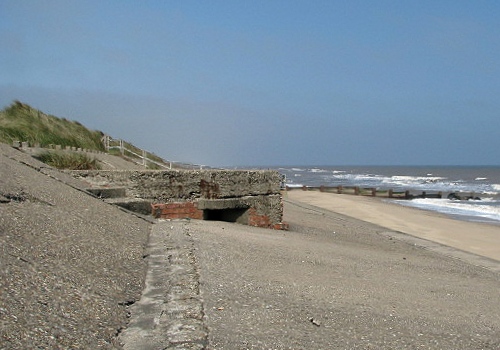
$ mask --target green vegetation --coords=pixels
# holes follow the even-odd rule
[[[89,130],[77,121],[72,121],[46,114],[20,101],[14,101],[10,106],[0,111],[0,143],[11,144],[15,141],[28,142],[30,146],[38,145],[43,148],[54,148],[50,145],[60,145],[62,149],[69,147],[101,151],[106,152],[106,147],[102,140],[105,133]],[[76,153],[47,151],[36,157],[42,161],[57,168],[72,169],[97,169],[98,165],[97,161],[85,155]],[[142,163],[142,150],[127,142],[123,143],[123,154],[119,147],[121,142],[110,138],[108,153],[138,163]],[[162,168],[153,162],[165,164],[163,159],[153,154],[148,152],[146,157],[151,161],[147,161],[147,169],[159,169]]]
[[[84,149],[88,149],[104,151],[104,146],[101,141],[103,133],[99,131],[93,131],[89,130],[79,123],[74,121],[70,121],[64,118],[58,118],[54,116],[45,114],[38,110],[16,100],[12,105],[0,111],[0,142],[11,144],[14,141],[28,141],[31,145],[38,144],[43,147],[51,145],[60,145],[63,147],[70,146]]]
[[[95,158],[90,158],[88,155],[80,153],[59,151],[46,151],[34,157],[51,166],[55,167],[59,169],[80,170],[96,170],[100,169],[100,166]]]

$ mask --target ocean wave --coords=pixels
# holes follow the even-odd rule
[[[426,177],[418,176],[393,176],[389,178],[390,181],[406,183],[435,183],[441,181],[448,179],[444,177],[432,176],[424,176]]]
[[[354,181],[358,181],[369,180],[371,181],[376,180],[381,181],[384,177],[380,175],[366,174],[354,174],[342,173],[338,173],[332,176],[335,178],[342,179],[348,179]]]
[[[491,220],[500,221],[500,201],[492,199],[477,201],[451,201],[447,199],[415,199],[408,201],[396,201],[400,204],[438,212],[449,215],[456,216],[477,217],[490,219]]]
[[[323,169],[315,168],[313,168],[309,170],[310,172],[315,173],[324,173],[328,172],[327,170]]]
[[[472,192],[483,193],[487,191],[492,191],[490,185],[484,182],[468,182],[461,179],[450,180],[446,177],[434,176],[431,177],[427,176],[393,176],[385,178],[382,182],[382,186],[390,188],[391,187],[411,189],[435,191],[452,192]]]
[[[481,169],[474,173],[469,169],[454,168],[450,169],[446,168],[435,170],[421,171],[417,168],[414,173],[407,169],[398,173],[396,167],[393,173],[385,168],[354,168],[318,166],[296,166],[292,168],[279,168],[290,179],[299,179],[302,184],[309,186],[355,186],[371,188],[401,190],[438,192],[449,193],[453,192],[472,193],[478,196],[500,196],[500,171],[488,173]]]

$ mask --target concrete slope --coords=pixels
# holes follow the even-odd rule
[[[6,145],[0,143],[0,349],[42,348],[47,349],[90,349],[119,347],[116,338],[128,320],[128,307],[138,299],[142,291],[146,265],[143,256],[151,224],[114,206],[104,203],[81,190],[82,184],[71,177],[48,167],[29,156]]]

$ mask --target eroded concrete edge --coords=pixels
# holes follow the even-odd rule
[[[187,223],[183,221],[163,221],[153,225],[147,251],[148,269],[144,289],[140,300],[130,307],[130,322],[128,326],[121,334],[119,339],[124,349],[207,349],[208,337],[208,331],[203,321],[204,317],[203,302],[200,296],[199,283],[199,271],[194,252],[194,244],[187,227]]]

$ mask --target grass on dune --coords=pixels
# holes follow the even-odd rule
[[[72,152],[56,151],[46,151],[34,157],[49,165],[59,169],[80,170],[98,170],[101,168],[98,162],[95,158],[90,157],[86,154]]]
[[[103,133],[99,131],[93,131],[86,128],[80,123],[46,114],[19,101],[15,102],[0,112],[0,142],[11,144],[14,141],[26,141],[33,145],[40,144],[43,148],[52,145],[60,145],[63,147],[70,146],[85,149],[104,151],[104,146],[101,140]]]

